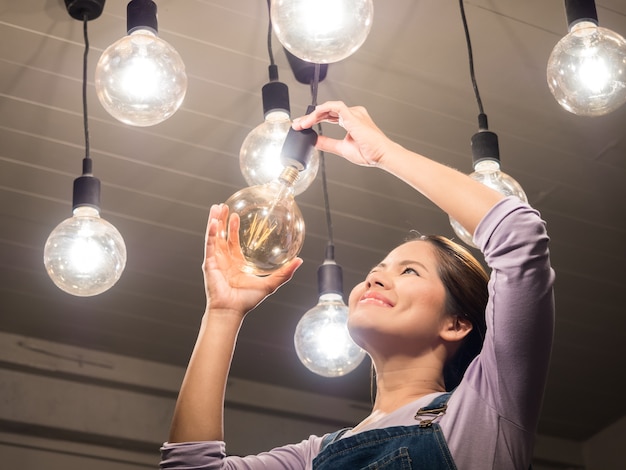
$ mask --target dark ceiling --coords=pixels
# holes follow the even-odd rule
[[[186,64],[190,84],[183,106],[172,118],[154,127],[134,128],[117,122],[98,104],[93,85],[93,68],[102,51],[125,33],[125,0],[109,0],[101,17],[88,24],[91,46],[89,88],[91,148],[95,173],[103,184],[102,215],[120,230],[128,248],[128,262],[121,280],[109,291],[93,298],[76,298],[56,289],[46,274],[42,260],[44,242],[52,229],[70,214],[71,181],[80,174],[84,149],[81,100],[82,24],[69,17],[61,0],[0,1],[0,330],[180,366],[186,365],[204,307],[201,265],[205,221],[211,203],[221,202],[244,185],[237,156],[246,134],[262,121],[261,88],[267,81],[267,13],[265,0],[158,0],[160,36],[176,47]],[[626,414],[622,391],[626,350],[626,316],[624,311],[626,210],[626,105],[609,116],[585,119],[566,112],[553,100],[546,83],[545,66],[552,47],[567,32],[563,4],[560,0],[495,1],[479,0],[464,2],[473,43],[478,83],[492,130],[499,135],[503,169],[522,184],[532,205],[539,209],[548,224],[556,273],[557,331],[540,434],[583,441]],[[471,169],[470,138],[477,130],[477,108],[470,81],[464,36],[457,1],[376,0],[373,28],[364,46],[350,58],[331,65],[319,89],[319,101],[334,99],[365,105],[382,129],[405,146],[469,173]],[[291,282],[249,316],[241,333],[232,373],[236,377],[369,402],[369,367],[365,363],[352,374],[335,380],[317,377],[300,365],[293,347],[293,331],[300,316],[317,302],[316,269],[323,260],[327,235],[320,176],[298,199],[308,229],[302,256],[306,262]],[[344,270],[345,292],[411,230],[453,236],[446,216],[410,188],[378,170],[355,167],[332,155],[326,158],[337,260]],[[281,48],[275,47],[281,80],[289,85],[293,116],[303,113],[310,101],[310,88],[295,81]],[[621,0],[597,0],[600,24],[626,36],[626,4]],[[610,403],[580,415],[584,404]],[[323,132],[334,136],[338,129],[326,125]]]

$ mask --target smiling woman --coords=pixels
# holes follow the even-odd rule
[[[442,236],[427,236],[406,242],[391,251],[350,293],[348,326],[353,339],[370,355],[375,372],[377,392],[371,415],[353,428],[311,438],[254,456],[227,458],[223,436],[224,391],[237,336],[246,314],[291,277],[302,261],[298,258],[265,278],[243,273],[236,266],[241,253],[236,239],[221,236],[224,232],[237,233],[239,218],[228,219],[228,207],[221,205],[212,206],[207,229],[204,265],[207,308],[175,409],[169,440],[163,447],[161,468],[178,469],[222,468],[261,469],[289,468],[323,470],[353,468],[453,469],[458,468],[527,469],[530,463],[551,348],[554,314],[552,287],[554,275],[549,263],[548,240],[544,223],[536,211],[515,197],[507,198],[455,170],[407,150],[385,137],[362,107],[349,108],[341,102],[327,102],[293,124],[296,130],[313,126],[321,121],[342,122],[347,134],[342,141],[320,135],[316,145],[320,150],[333,152],[356,164],[376,166],[399,177],[434,202],[472,233],[492,272],[490,277],[466,250]]]

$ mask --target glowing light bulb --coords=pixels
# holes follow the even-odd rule
[[[93,296],[106,291],[118,281],[126,265],[126,249],[122,236],[114,226],[100,217],[98,209],[90,206],[78,206],[73,211],[73,216],[60,223],[51,233],[46,242],[44,249],[44,264],[51,279],[63,291],[76,296]]]
[[[258,275],[265,275],[281,267],[297,256],[304,242],[305,228],[303,217],[295,201],[293,186],[298,176],[298,169],[288,165],[279,177],[270,183],[245,188],[235,193],[225,202],[231,213],[237,213],[240,217],[239,240],[243,255],[241,270]]]
[[[294,55],[304,60],[312,63],[325,64],[339,61],[353,54],[365,41],[372,26],[373,14],[373,0],[271,0],[271,16],[273,28],[279,40],[286,49]]]
[[[291,126],[291,121],[289,115],[283,111],[275,111],[267,114],[263,123],[258,126],[247,135],[240,149],[240,167],[242,174],[249,185],[258,185],[267,183],[279,176],[284,167],[279,157],[283,144]],[[302,171],[294,186],[294,195],[300,194],[307,189],[316,178],[319,167],[319,154],[317,150],[311,149],[308,167]]]
[[[612,112],[626,102],[626,40],[618,34],[608,29],[599,27],[594,1],[573,2],[566,0],[566,8],[570,32],[556,44],[549,58],[547,68],[547,79],[550,90],[559,104],[568,111],[581,116],[598,116]]]
[[[318,269],[318,280],[320,295],[318,304],[306,312],[297,324],[294,336],[294,343],[297,355],[303,365],[316,374],[326,377],[337,377],[345,375],[357,368],[366,356],[365,351],[355,344],[350,335],[347,327],[348,313],[348,308],[343,301],[341,293],[342,287],[342,275],[341,268],[331,259],[327,259]]]
[[[95,75],[95,85],[98,98],[105,109],[114,117],[124,123],[136,126],[151,126],[164,121],[176,112],[182,103],[187,90],[187,78],[183,61],[177,51],[169,44],[157,36],[156,4],[151,0],[132,0],[128,5],[128,35],[115,42],[106,49],[97,63]]]
[[[487,119],[485,115],[481,114],[479,118],[481,122],[481,128],[485,129],[473,135],[472,140],[472,148],[474,172],[468,175],[473,179],[493,189],[506,196],[513,196],[517,197],[524,202],[528,202],[526,194],[519,183],[510,176],[500,170],[500,162],[498,140],[496,134],[487,130]],[[455,233],[462,241],[470,246],[477,248],[472,239],[472,234],[457,221],[450,216],[450,223]]]

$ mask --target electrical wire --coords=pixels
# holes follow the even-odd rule
[[[486,129],[486,115],[485,115],[482,102],[478,88],[474,67],[474,61],[471,42],[463,0],[459,0],[459,4],[461,16],[463,24],[467,47],[467,50],[469,62],[470,75],[479,111],[479,115],[484,117],[485,125]]]
[[[88,61],[89,46],[88,31],[88,22],[89,20],[86,12],[83,17],[83,32],[85,47],[83,57],[83,81],[82,85],[83,117],[85,148],[85,156],[83,162],[83,173],[91,173],[90,141],[89,136],[88,118],[87,95],[87,83]]]
[[[333,228],[330,207],[329,200],[327,179],[326,174],[325,153],[320,150],[319,153],[321,176],[325,210],[326,220],[328,235],[328,246],[334,248],[333,232]],[[317,126],[318,131],[318,135],[323,135],[321,122]]]
[[[272,43],[272,32],[271,9],[271,0],[267,0],[268,18],[268,25],[267,44],[268,54],[271,66],[275,66]]]

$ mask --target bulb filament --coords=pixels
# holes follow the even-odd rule
[[[265,216],[261,218],[255,213],[251,222],[246,242],[246,246],[250,249],[253,250],[265,243],[265,242],[276,228],[278,224],[276,220],[270,223],[269,216],[277,202],[274,201],[271,208],[265,212]]]

